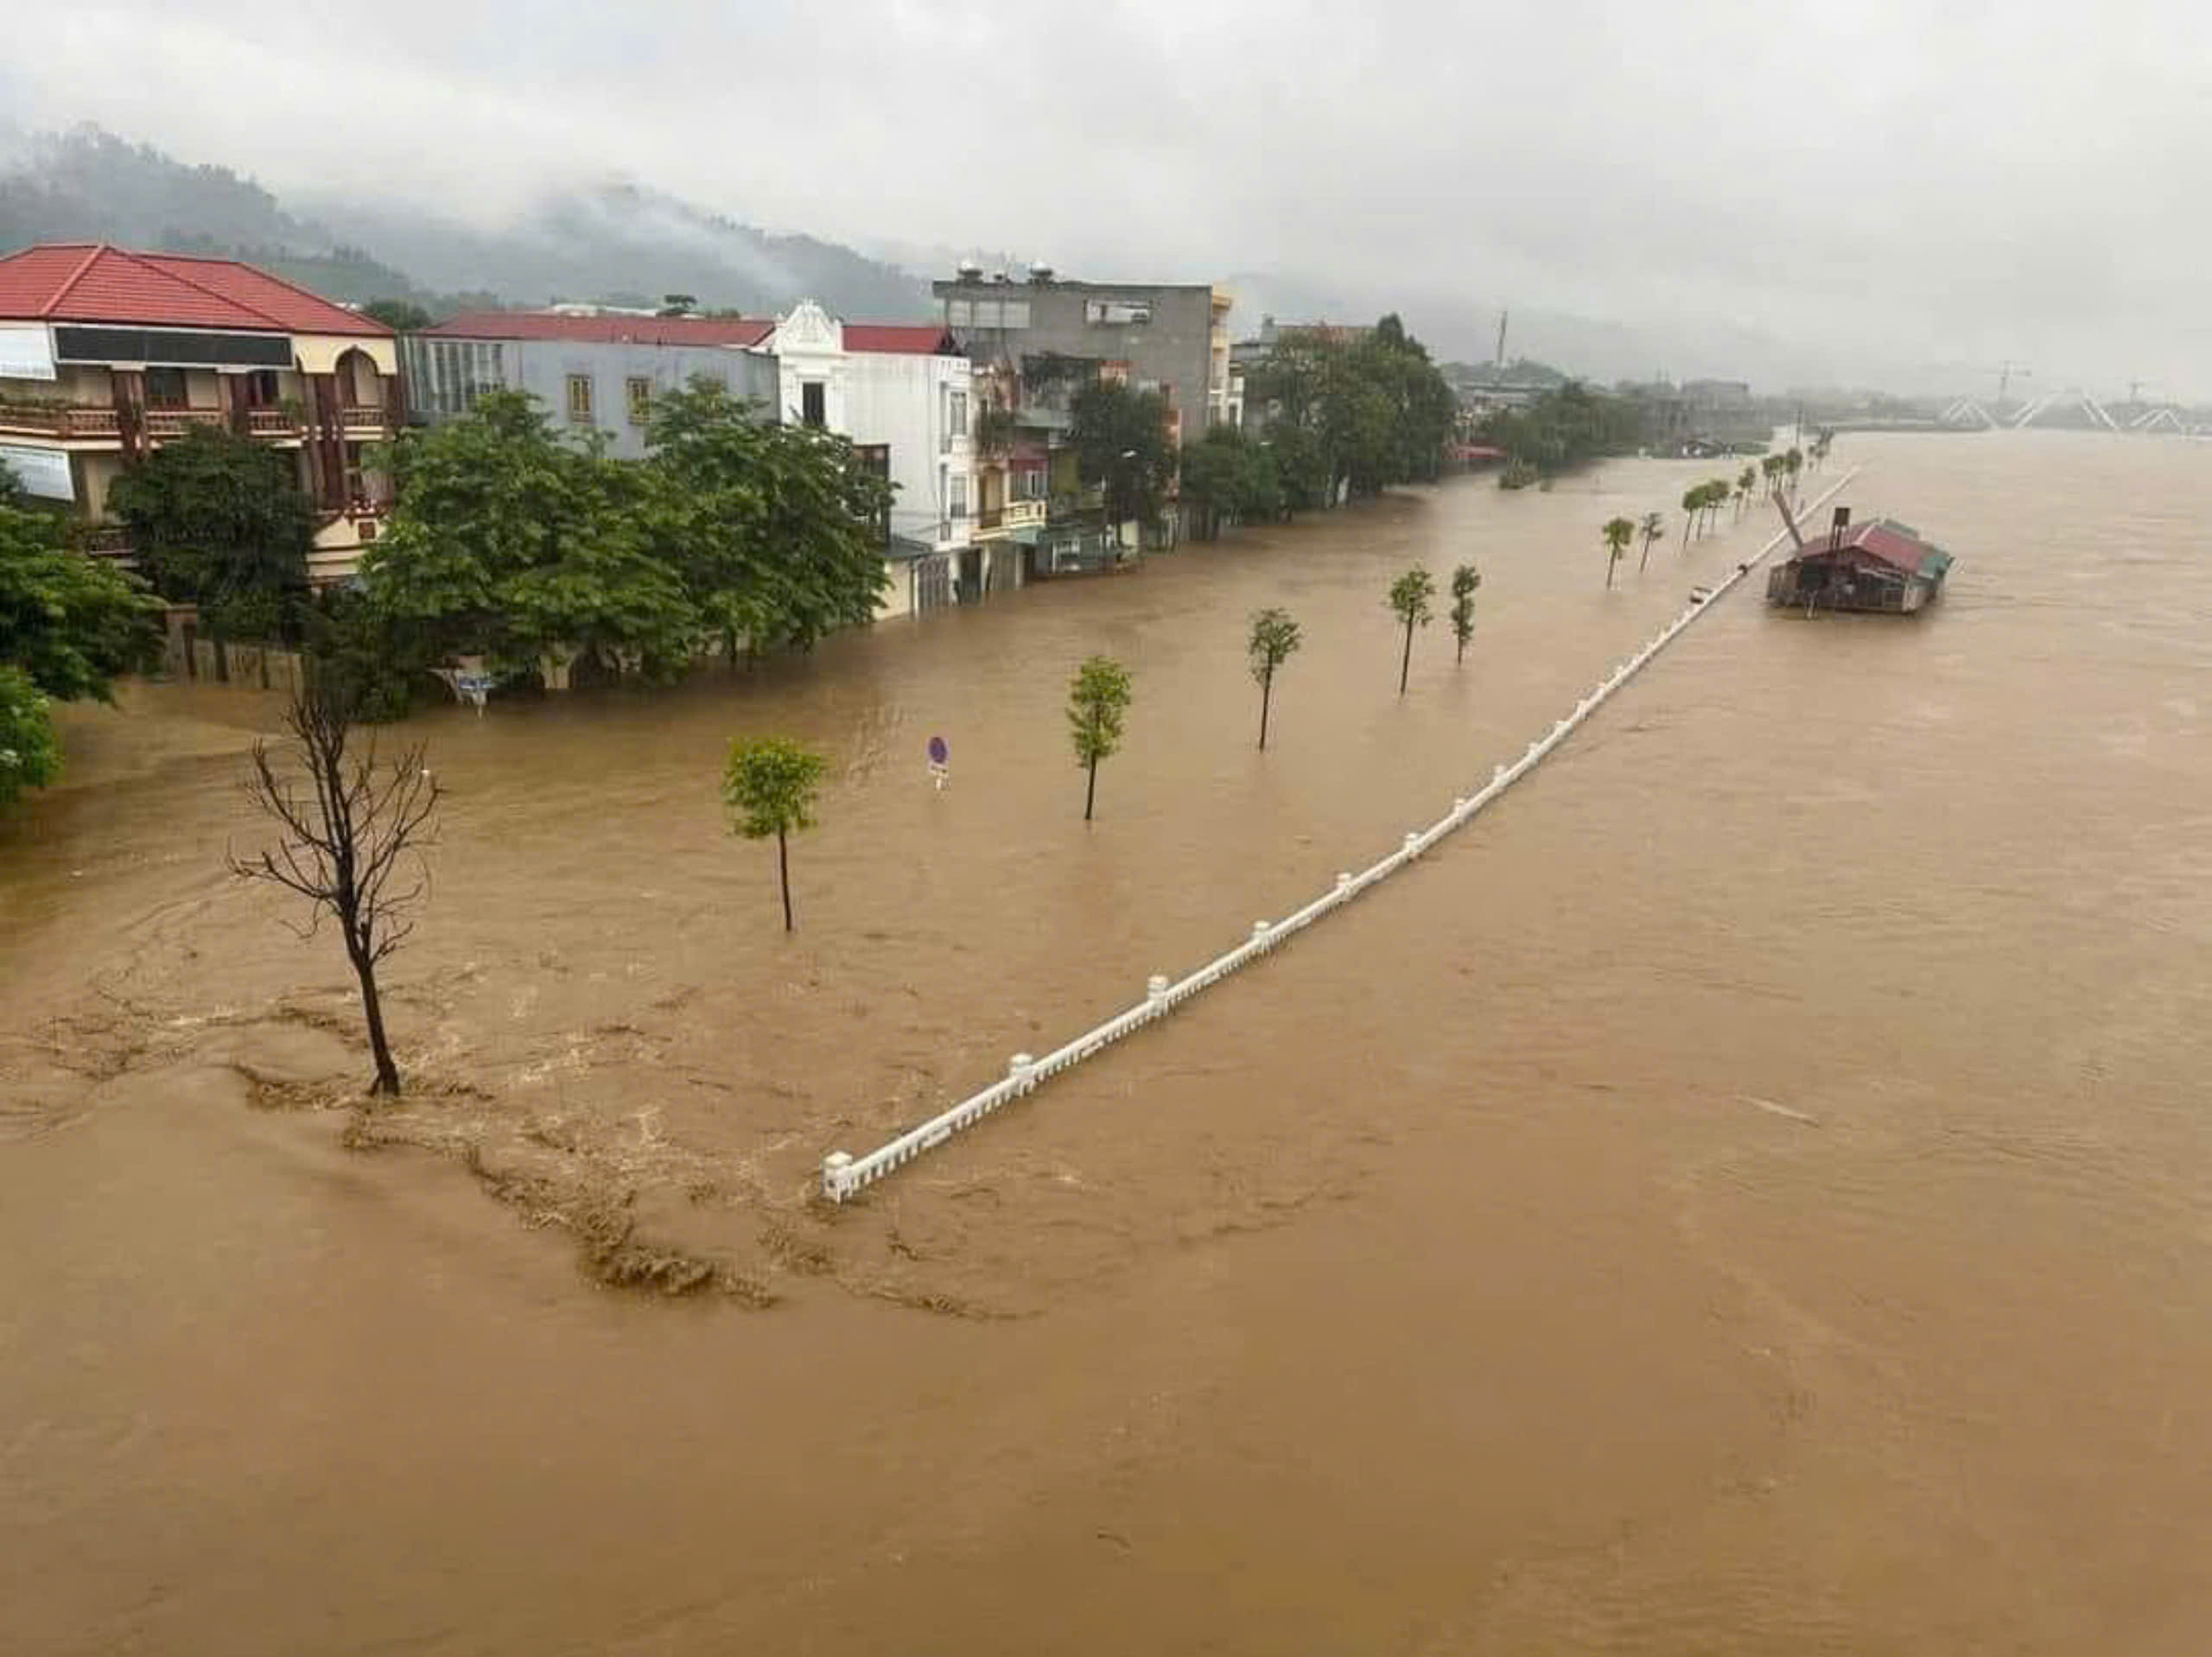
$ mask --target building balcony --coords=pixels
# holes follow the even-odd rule
[[[144,429],[149,438],[178,437],[196,427],[219,429],[228,424],[226,412],[219,408],[149,408],[144,409]]]
[[[0,432],[53,437],[67,440],[120,440],[119,417],[112,408],[0,403]]]
[[[252,436],[297,441],[301,435],[300,421],[295,414],[281,408],[254,408],[247,409],[247,428]]]
[[[129,562],[131,553],[128,528],[119,524],[104,524],[91,527],[82,531],[79,545],[81,551],[91,556]]]
[[[348,432],[367,431],[375,435],[385,431],[387,422],[386,409],[381,405],[346,405],[342,411],[342,424]]]

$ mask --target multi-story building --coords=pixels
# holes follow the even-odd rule
[[[384,325],[239,262],[126,251],[104,244],[42,244],[0,258],[0,456],[32,494],[68,504],[92,529],[86,544],[97,553],[128,557],[127,537],[108,518],[107,492],[123,470],[196,426],[222,427],[297,455],[301,483],[317,511],[308,577],[323,585],[351,576],[365,544],[373,540],[389,504],[385,480],[363,467],[367,449],[393,435],[401,416],[396,340]]]
[[[772,407],[779,391],[774,359],[760,349],[777,326],[772,321],[640,315],[567,309],[490,312],[463,314],[401,340],[410,417],[432,425],[467,413],[486,390],[517,390],[536,397],[557,423],[603,433],[610,453],[623,459],[642,459],[652,397],[703,375],[741,398]]]
[[[1045,474],[1049,522],[1041,526],[1024,524],[1014,533],[1032,547],[1033,565],[1041,571],[1085,566],[1114,555],[1113,536],[1099,532],[1096,500],[1077,486],[1064,453],[1070,423],[1069,395],[1081,376],[1065,372],[1071,366],[1102,373],[1162,396],[1168,407],[1171,439],[1179,443],[1197,440],[1209,426],[1241,419],[1241,389],[1230,369],[1230,295],[1209,284],[1096,283],[1061,279],[1048,268],[1033,265],[1024,280],[970,264],[963,265],[954,279],[933,283],[944,324],[1007,403],[998,403],[1010,417],[1005,485],[1012,502],[1024,471]]]
[[[980,600],[986,592],[1017,587],[1021,574],[1015,556],[995,555],[996,536],[976,541],[976,393],[969,360],[943,327],[845,323],[808,300],[781,318],[762,348],[772,352],[779,376],[778,413],[784,422],[817,426],[846,435],[887,476],[894,489],[888,554],[892,586],[879,614],[888,616]]]
[[[518,390],[538,399],[558,425],[602,433],[613,456],[643,459],[652,398],[702,374],[781,422],[813,424],[847,436],[896,490],[887,531],[887,568],[892,584],[880,613],[887,617],[981,598],[987,592],[1018,585],[1021,572],[1014,556],[992,556],[995,529],[978,538],[973,390],[969,361],[943,327],[848,324],[807,301],[780,319],[663,317],[574,308],[464,314],[402,341],[410,417],[432,425],[467,413],[488,390]]]

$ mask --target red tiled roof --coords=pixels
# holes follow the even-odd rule
[[[39,245],[0,259],[0,317],[16,320],[232,329],[240,331],[389,335],[385,326],[238,262],[173,255],[137,253],[103,244]]]
[[[487,311],[459,315],[424,332],[433,335],[486,340],[566,341],[681,346],[753,347],[766,340],[776,327],[772,321],[688,317],[659,318],[624,315],[583,315],[523,311]]]
[[[912,354],[962,354],[950,331],[936,325],[891,325],[845,323],[842,332],[846,351]]]
[[[163,271],[209,289],[240,305],[267,316],[293,333],[325,334],[390,335],[393,330],[376,319],[329,302],[305,289],[243,262],[162,253],[151,253],[137,256]]]

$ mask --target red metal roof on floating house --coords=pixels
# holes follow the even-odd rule
[[[101,243],[41,244],[0,259],[0,318],[20,321],[388,337],[391,331],[381,323],[240,262],[172,254],[133,252]]]
[[[1934,577],[1948,568],[1952,562],[1951,556],[1925,540],[1908,526],[1891,519],[1872,519],[1847,528],[1840,541],[1832,543],[1827,536],[1808,538],[1802,556],[1820,556],[1855,550],[1906,574],[1923,574]]]
[[[423,332],[430,335],[457,338],[703,347],[752,347],[766,342],[776,326],[772,321],[736,318],[656,317],[522,311],[486,311],[459,315]]]

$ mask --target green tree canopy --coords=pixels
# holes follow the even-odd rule
[[[1300,648],[1303,638],[1298,624],[1284,609],[1270,606],[1257,613],[1252,617],[1247,644],[1249,667],[1262,691],[1262,708],[1258,746],[1263,752],[1266,746],[1273,678],[1287,659]]]
[[[13,803],[27,789],[48,786],[61,774],[61,749],[51,722],[48,699],[28,674],[16,667],[0,664],[0,808]]]
[[[602,439],[572,444],[522,393],[486,395],[471,415],[432,429],[405,433],[391,448],[388,463],[397,491],[391,525],[363,559],[362,573],[372,604],[420,639],[427,659],[481,653],[511,667],[525,666],[548,652],[576,651],[617,670],[633,665],[652,675],[688,662],[698,623],[677,575],[652,553],[645,481],[634,468],[605,456]]]
[[[1433,615],[1432,601],[1435,590],[1433,578],[1425,568],[1416,567],[1407,570],[1394,581],[1388,593],[1388,605],[1403,625],[1405,638],[1400,689],[1402,696],[1406,689],[1409,674],[1410,652],[1414,628],[1427,625]]]
[[[1095,801],[1096,778],[1098,765],[1118,750],[1123,734],[1125,714],[1133,695],[1131,678],[1126,668],[1111,657],[1096,654],[1083,662],[1071,682],[1067,709],[1071,736],[1077,763],[1087,773],[1084,821],[1091,820]]]
[[[1481,586],[1482,578],[1477,567],[1471,563],[1457,566],[1451,579],[1450,587],[1452,600],[1448,617],[1455,641],[1455,662],[1463,661],[1465,651],[1473,634],[1475,613],[1475,594]]]
[[[1505,450],[1513,461],[1534,467],[1541,476],[1551,476],[1599,458],[1633,452],[1641,438],[1642,419],[1636,404],[1624,398],[1596,391],[1578,381],[1570,381],[1522,409],[1503,409],[1488,416],[1480,429],[1484,441]]]
[[[660,556],[677,573],[703,632],[720,637],[732,651],[740,638],[759,647],[786,644],[806,650],[832,630],[871,620],[887,579],[882,562],[893,487],[861,464],[848,439],[817,429],[776,423],[704,378],[656,397],[649,434],[656,537]]]
[[[166,441],[115,481],[108,505],[127,524],[138,562],[163,598],[200,605],[211,631],[221,638],[259,630],[271,614],[281,615],[304,594],[315,517],[290,453],[218,428],[195,425],[181,436]]]
[[[722,786],[723,802],[731,813],[733,830],[748,839],[775,838],[778,843],[779,879],[785,930],[794,926],[788,867],[788,835],[813,826],[815,804],[827,763],[822,756],[791,740],[773,737],[740,740],[733,743],[727,759]]]
[[[1609,588],[1612,585],[1616,568],[1637,532],[1637,524],[1628,517],[1617,516],[1605,523],[1601,533],[1608,555],[1606,585]]]
[[[40,692],[59,700],[109,699],[114,677],[148,663],[156,646],[156,623],[162,606],[133,578],[108,564],[63,549],[60,522],[48,513],[0,507],[0,663],[19,669]]]
[[[1104,486],[1109,520],[1116,524],[1135,520],[1148,524],[1159,519],[1176,474],[1177,455],[1168,436],[1168,406],[1159,392],[1137,390],[1121,382],[1094,378],[1078,387],[1071,400],[1071,439],[1083,482]]]

